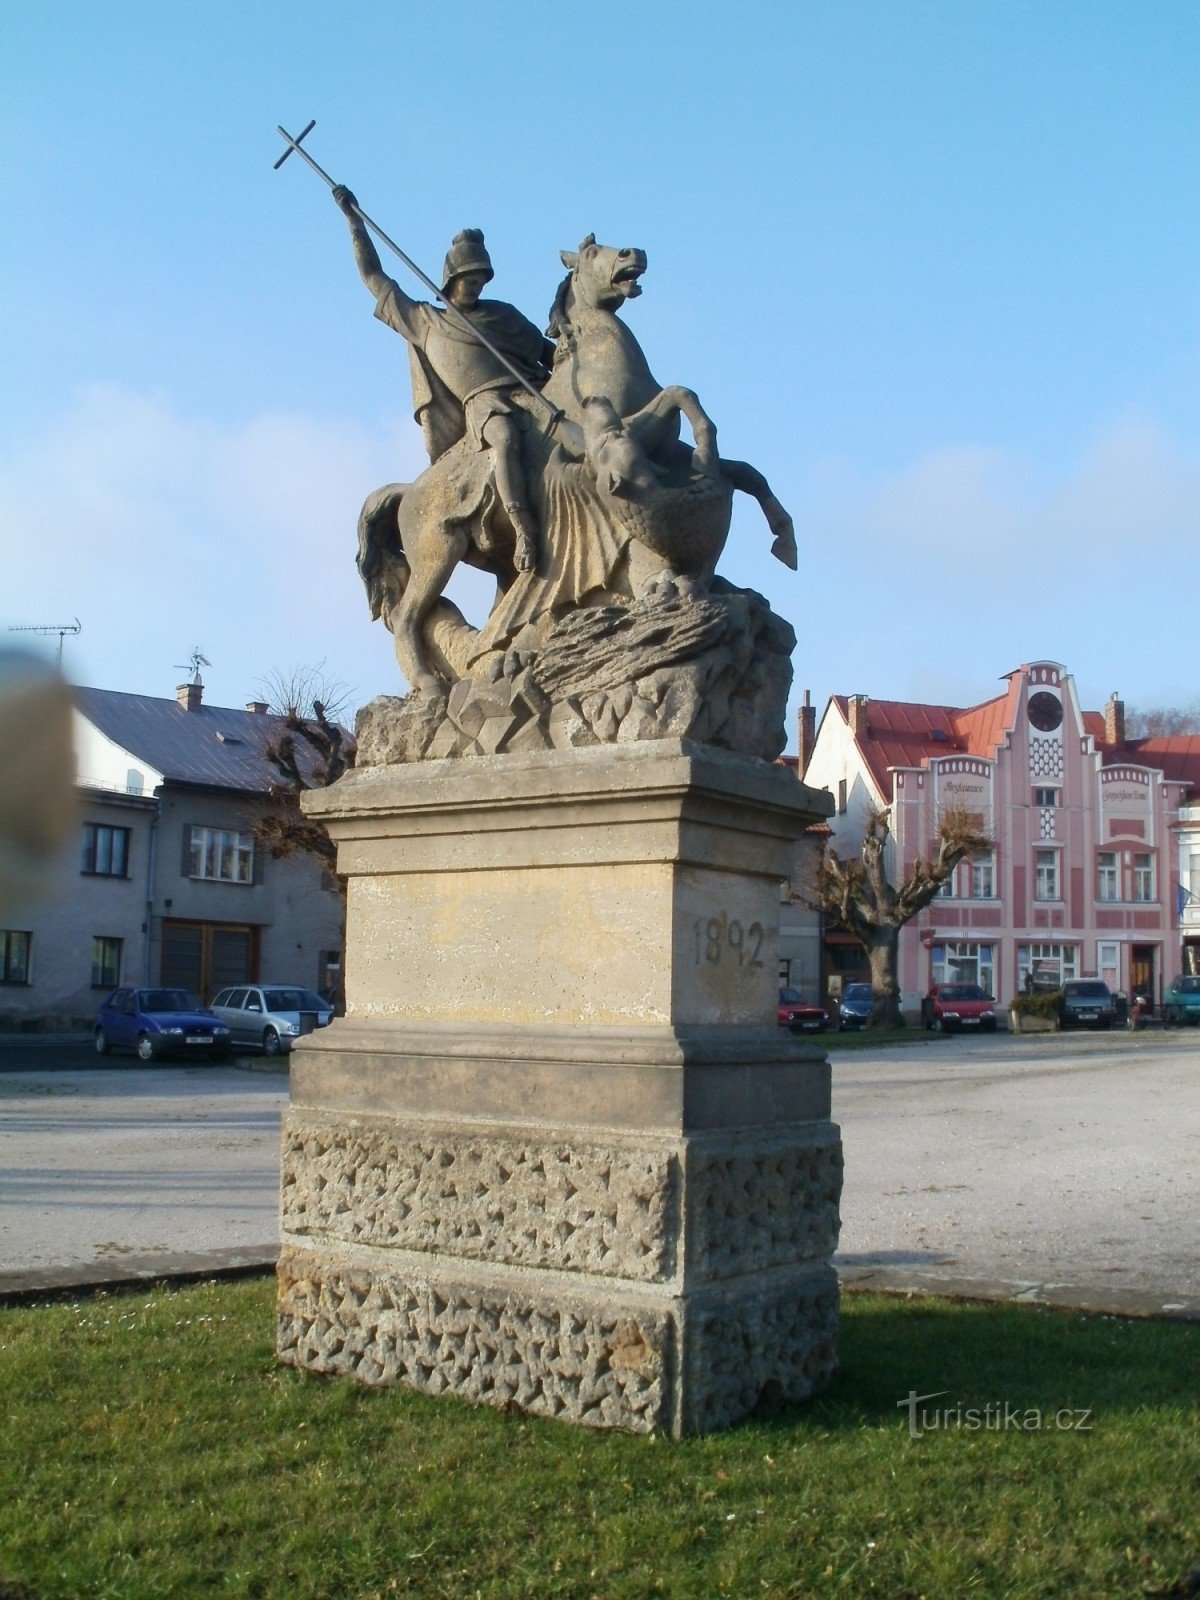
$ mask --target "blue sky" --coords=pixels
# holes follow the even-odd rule
[[[1190,702],[1200,693],[1194,578],[1200,503],[1200,6],[1184,3],[595,5],[157,4],[9,6],[0,28],[0,127],[7,177],[0,194],[5,329],[0,347],[0,625],[82,620],[64,662],[78,682],[170,695],[193,644],[204,650],[209,700],[240,705],[272,671],[321,660],[357,701],[401,689],[385,630],[370,622],[354,568],[356,511],[370,489],[420,470],[403,343],[374,320],[329,193],[294,159],[275,173],[276,129],[317,119],[312,152],[431,274],[459,227],[482,226],[498,272],[490,291],[542,321],[560,275],[557,253],[588,233],[649,252],[644,296],[626,310],[660,380],[694,387],[719,426],[722,449],[758,464],[795,517],[802,550],[798,575],[768,559],[769,536],[752,502],[740,505],[722,571],[765,594],[797,626],[796,689],[971,703],[1023,659],[1064,661],[1092,707],[1117,688],[1131,705]],[[464,578],[456,596],[481,621],[488,590]]]

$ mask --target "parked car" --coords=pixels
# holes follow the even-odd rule
[[[1183,1023],[1200,1024],[1200,976],[1184,975],[1175,978],[1164,996],[1163,1011],[1164,1026],[1170,1027]]]
[[[827,1025],[827,1015],[822,1007],[805,1001],[802,995],[794,988],[786,987],[779,990],[778,1024],[789,1028],[793,1032],[823,1032]]]
[[[334,1014],[334,1007],[313,990],[296,986],[260,984],[229,988],[220,992],[212,1001],[212,1011],[230,1028],[233,1044],[261,1048],[267,1056],[290,1050],[295,1039],[329,1024]]]
[[[1063,985],[1058,1005],[1059,1026],[1064,1029],[1074,1025],[1108,1029],[1112,1027],[1116,1016],[1114,996],[1102,981],[1091,979],[1066,981]]]
[[[838,1008],[838,1024],[840,1030],[845,1031],[857,1028],[865,1028],[869,1023],[873,1002],[873,993],[870,983],[849,983],[844,990]]]
[[[112,992],[98,1009],[94,1030],[95,1049],[101,1056],[118,1047],[132,1049],[144,1063],[173,1052],[202,1059],[228,1057],[231,1030],[186,990],[171,988],[134,989],[122,987]]]
[[[925,1028],[945,1032],[966,1028],[993,1032],[996,1027],[995,1001],[978,984],[952,982],[933,985],[921,1005],[922,1022]]]

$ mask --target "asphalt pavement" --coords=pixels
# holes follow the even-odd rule
[[[1200,1031],[930,1038],[897,1047],[833,1052],[834,1116],[842,1125],[846,1161],[839,1271],[847,1286],[1021,1300],[1114,1312],[1200,1317]],[[155,1064],[95,1056],[87,1040],[0,1039],[0,1297],[175,1275],[269,1269],[278,1251],[278,1128],[287,1097],[286,1064],[248,1057],[229,1067]]]

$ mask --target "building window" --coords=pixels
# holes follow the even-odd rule
[[[1101,901],[1113,902],[1119,899],[1119,874],[1117,852],[1101,852],[1097,859],[1097,899]]]
[[[30,984],[30,959],[32,936],[30,932],[24,931],[2,930],[0,934],[0,983],[19,985]]]
[[[995,993],[994,945],[987,943],[939,943],[932,947],[932,983],[952,982],[978,984],[988,996]]]
[[[1025,992],[1031,976],[1037,988],[1056,988],[1066,981],[1078,977],[1078,946],[1043,943],[1017,946],[1017,982],[1019,991]]]
[[[1116,991],[1119,986],[1119,959],[1120,945],[1114,941],[1102,941],[1097,945],[1097,960],[1098,976],[1111,990]]]
[[[958,867],[952,867],[949,876],[939,889],[934,898],[938,900],[958,900]]]
[[[971,872],[971,896],[975,899],[991,899],[995,897],[995,882],[994,857],[988,854],[977,856],[972,863]]]
[[[845,814],[847,810],[848,798],[848,789],[847,780],[843,778],[838,782],[838,793],[837,806],[838,814]]]
[[[84,874],[119,877],[128,877],[130,830],[127,828],[85,823],[84,828],[81,870]]]
[[[1189,858],[1189,882],[1188,886],[1191,894],[1195,900],[1200,900],[1200,853],[1190,853]]]
[[[254,844],[250,833],[192,825],[189,836],[188,875],[193,878],[225,882],[250,884],[253,876]]]
[[[1147,853],[1138,853],[1133,856],[1133,900],[1140,902],[1151,902],[1155,900],[1154,873],[1153,855]]]
[[[1059,804],[1059,795],[1060,791],[1056,788],[1039,788],[1034,790],[1034,805],[1041,808],[1056,808]]]
[[[104,936],[94,936],[92,947],[92,969],[91,984],[93,988],[113,989],[119,985],[123,941],[119,938]]]
[[[1035,899],[1039,901],[1056,901],[1060,899],[1059,882],[1059,853],[1054,850],[1037,850],[1035,854]]]

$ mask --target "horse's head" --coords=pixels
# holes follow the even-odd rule
[[[565,330],[571,306],[616,312],[624,301],[641,294],[640,278],[647,268],[647,255],[640,249],[597,245],[594,235],[589,234],[575,251],[564,251],[559,254],[569,274],[560,287],[551,316],[550,334],[553,338]]]

